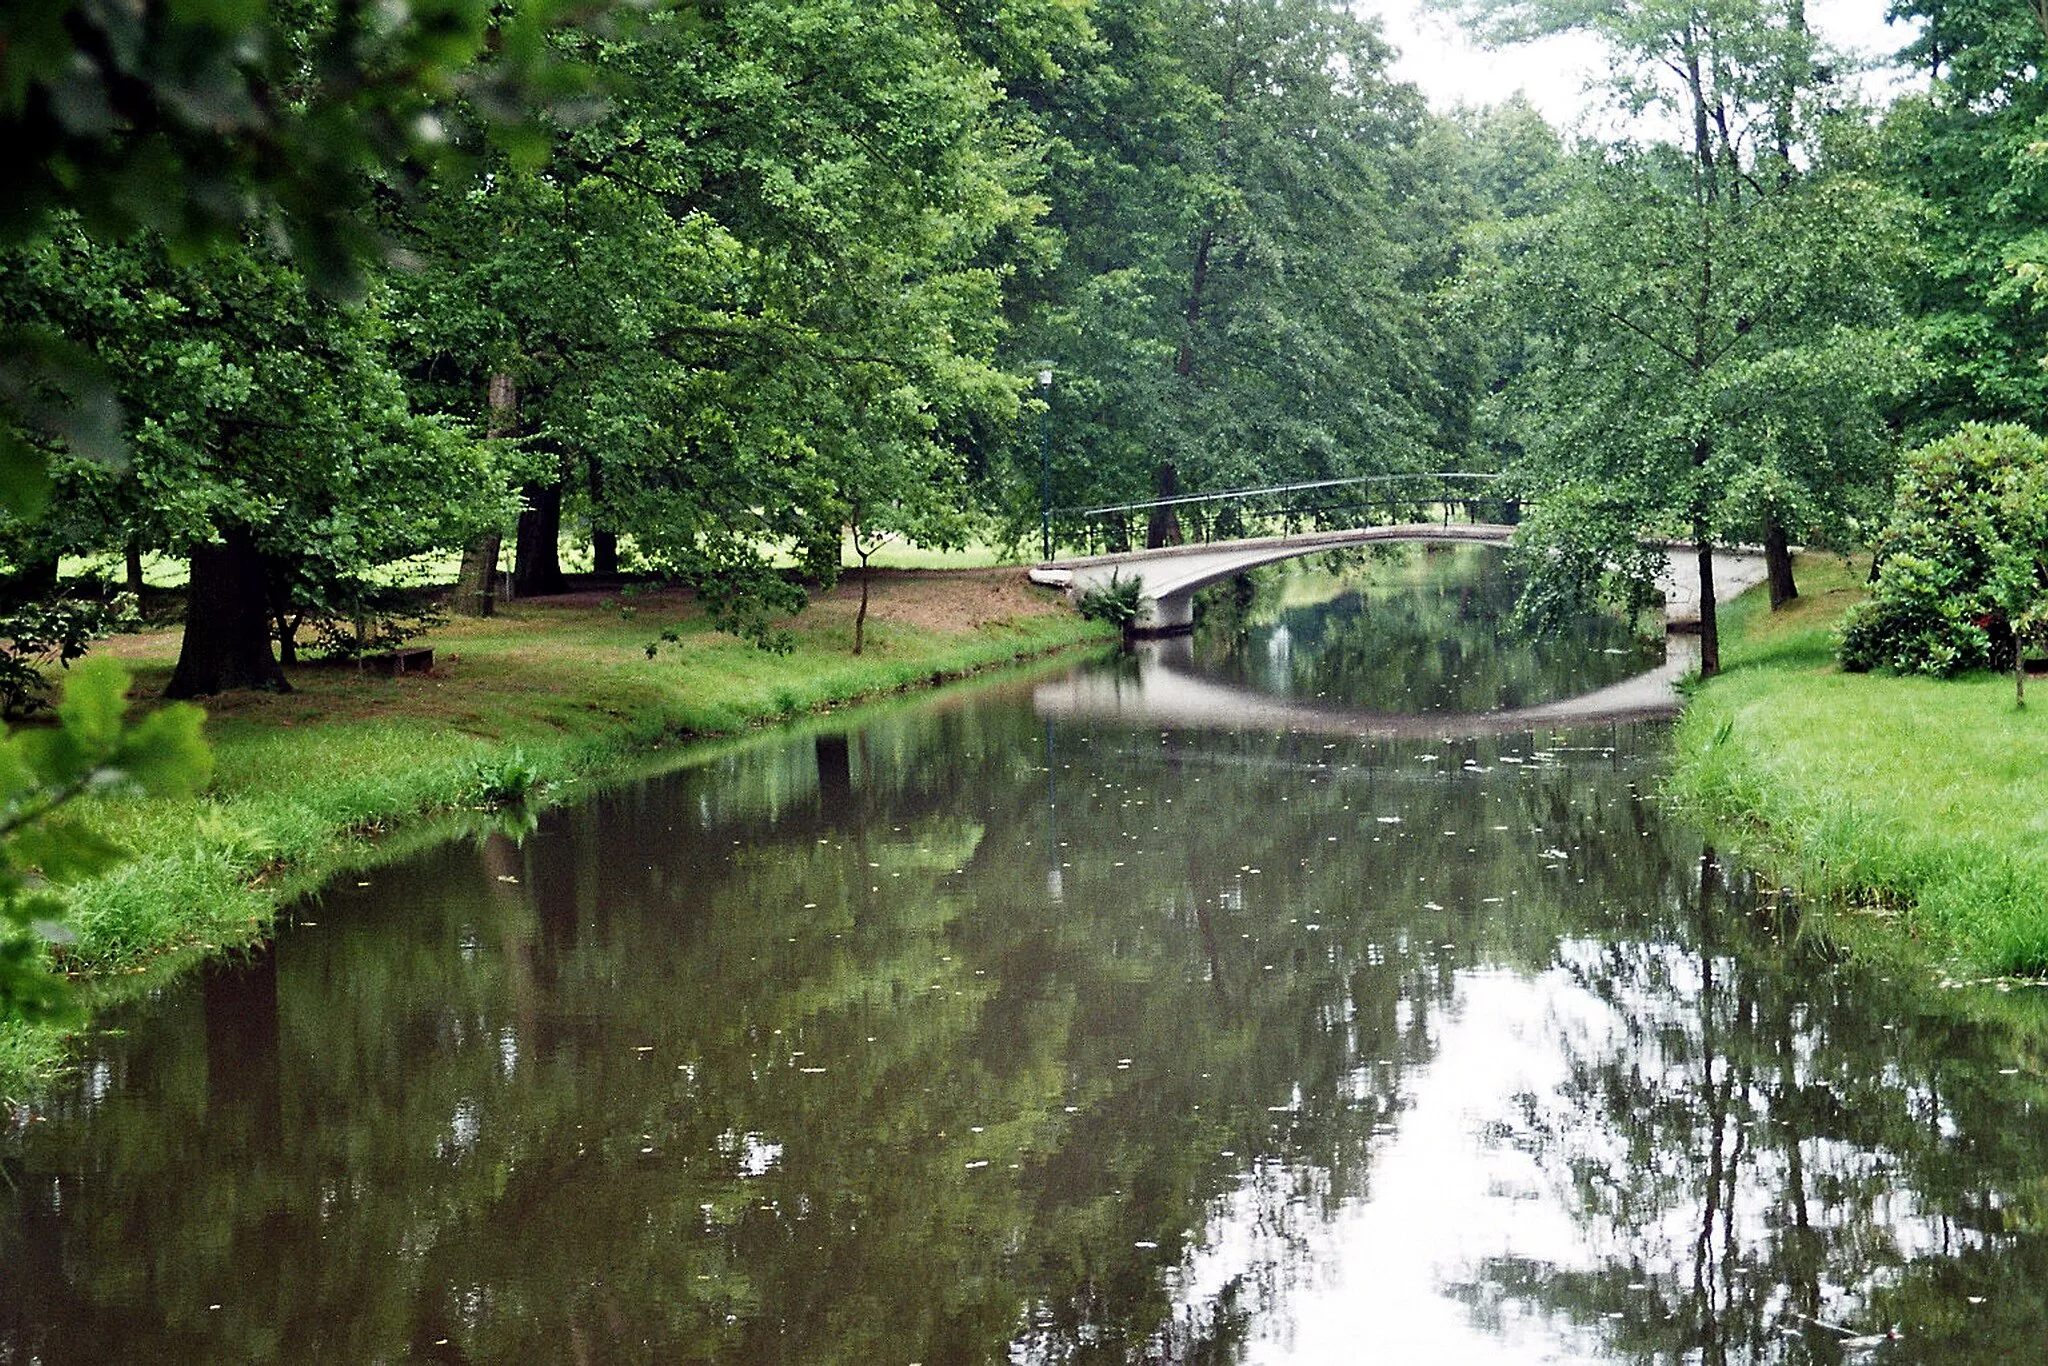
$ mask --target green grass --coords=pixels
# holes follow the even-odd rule
[[[2037,974],[2048,970],[2048,687],[2039,683],[2035,705],[2017,710],[2011,678],[1981,674],[1950,681],[1841,673],[1833,662],[1833,626],[1862,593],[1863,565],[1810,557],[1799,565],[1803,599],[1777,614],[1755,593],[1733,606],[1724,620],[1724,674],[1700,687],[1677,728],[1672,791],[1804,890],[1846,902],[1858,918],[1916,942],[1966,973]]]
[[[481,775],[501,774],[515,755],[550,799],[669,759],[675,739],[733,733],[761,723],[933,683],[1106,636],[1052,598],[1016,586],[1014,571],[963,575],[896,575],[878,584],[863,657],[850,654],[852,606],[844,589],[793,620],[793,652],[777,656],[709,630],[700,616],[669,599],[515,603],[493,620],[454,622],[430,638],[438,653],[435,674],[394,679],[333,667],[299,669],[290,696],[231,695],[212,701],[207,728],[217,764],[209,789],[195,800],[102,802],[91,814],[136,857],[73,898],[80,937],[70,960],[86,973],[88,999],[104,1002],[130,995],[203,957],[259,938],[279,905],[346,868],[377,860],[390,834],[474,803]],[[46,1031],[0,1028],[0,1095],[19,1092],[60,1064],[63,1040]],[[154,697],[167,677],[178,639],[169,633],[109,643],[137,672],[137,697]],[[680,618],[682,643],[648,659],[645,645]]]

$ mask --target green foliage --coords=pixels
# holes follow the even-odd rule
[[[1809,610],[1775,615],[1752,598],[1738,603],[1730,614],[1729,671],[1701,688],[1678,723],[1672,791],[1803,893],[1845,901],[1862,912],[1851,919],[1958,961],[1957,973],[2048,971],[2048,850],[2037,815],[2048,802],[2048,772],[2041,763],[2048,722],[2039,709],[2015,710],[2008,681],[1987,673],[1941,681],[1919,674],[1846,674],[1828,667],[1837,638],[1831,627],[1843,604],[1863,591],[1861,566],[1807,562],[1801,571],[1819,591],[1803,595]]]
[[[398,649],[446,623],[449,615],[436,600],[417,590],[358,582],[319,586],[318,603],[308,606],[303,599],[291,604],[292,616],[280,616],[280,634],[311,628],[314,654],[327,659],[347,660]]]
[[[1109,582],[1091,589],[1077,598],[1076,607],[1084,618],[1108,623],[1123,627],[1134,621],[1141,611],[1143,581],[1139,578],[1126,578],[1114,573]]]
[[[25,603],[0,617],[0,714],[16,720],[48,707],[46,667],[67,668],[86,653],[91,641],[135,626],[139,622],[134,601],[124,595],[110,603],[71,598]]]
[[[1655,579],[1667,556],[1661,548],[1644,544],[1641,506],[1612,496],[1589,482],[1564,485],[1528,508],[1511,544],[1510,562],[1524,584],[1515,611],[1524,622],[1543,630],[1557,627],[1594,606],[1617,607],[1631,620],[1650,605]]]
[[[547,784],[543,769],[527,757],[523,749],[515,747],[510,753],[479,761],[472,772],[467,795],[470,804],[486,807],[510,806],[529,801]]]
[[[1091,8],[1092,40],[1061,49],[1061,80],[1018,76],[1008,88],[1043,147],[1051,251],[1018,254],[1013,292],[1019,324],[1003,348],[1014,370],[1029,373],[1038,357],[1054,361],[1049,430],[1054,504],[1116,503],[1157,493],[1163,465],[1184,489],[1216,488],[1423,467],[1457,451],[1465,380],[1450,375],[1440,314],[1426,293],[1448,270],[1467,195],[1455,165],[1456,134],[1428,116],[1417,91],[1390,78],[1391,51],[1368,21],[1323,0],[1104,0]],[[1012,537],[1036,530],[1040,479],[1037,423],[992,433],[1006,457],[996,471]]]
[[[1019,384],[996,369],[1005,235],[1025,231],[1042,206],[1024,192],[1029,166],[990,114],[997,94],[977,30],[910,0],[743,0],[729,5],[655,11],[628,33],[578,43],[608,95],[602,116],[556,130],[539,167],[493,164],[478,174],[442,177],[393,223],[423,267],[399,283],[401,363],[431,378],[419,391],[436,406],[480,426],[491,374],[516,379],[527,483],[569,499],[570,515],[628,536],[641,566],[690,583],[726,627],[772,643],[775,620],[802,607],[801,592],[770,568],[777,550],[838,547],[843,525],[946,542],[968,497],[968,448],[976,433],[1014,422]],[[1042,25],[1006,11],[1000,29],[1005,59],[1046,66],[1032,39]]]
[[[74,217],[98,241],[112,243],[147,229],[187,262],[254,229],[281,243],[324,289],[351,294],[363,287],[362,265],[382,249],[366,211],[375,184],[398,190],[424,166],[460,160],[482,130],[512,148],[529,142],[535,108],[568,98],[581,84],[544,41],[559,8],[550,0],[493,6],[478,0],[416,0],[397,13],[349,5],[287,5],[251,0],[195,5],[158,0],[129,5],[75,0],[21,0],[0,11],[0,134],[10,152],[0,170],[0,248],[32,241],[55,219]],[[26,515],[44,506],[50,485],[45,460],[53,445],[79,458],[116,468],[128,457],[116,379],[81,341],[90,334],[0,315],[0,508]]]
[[[70,672],[52,727],[18,731],[0,745],[0,1020],[63,1018],[71,1009],[62,981],[49,968],[49,946],[74,939],[64,887],[107,871],[125,855],[98,827],[64,809],[84,794],[130,790],[140,794],[175,797],[192,793],[207,778],[211,760],[200,736],[201,712],[186,705],[165,706],[132,726],[124,720],[128,674],[110,661],[88,661]]]
[[[1907,282],[1916,343],[1930,362],[1902,414],[1915,440],[1943,434],[1964,421],[2036,421],[2048,402],[2048,313],[2042,268],[2048,261],[2048,145],[2041,136],[2048,113],[2048,87],[2039,78],[2048,50],[2034,7],[1988,0],[1902,0],[1895,12],[1920,21],[1904,59],[1930,73],[1925,89],[1904,96],[1887,112],[1877,144],[1883,170],[1894,183],[1930,207],[1918,225],[1926,265]]]
[[[319,297],[294,264],[255,244],[217,250],[199,267],[180,266],[161,242],[146,238],[106,246],[64,221],[42,240],[0,259],[10,313],[96,340],[95,358],[119,384],[130,409],[132,464],[119,476],[67,454],[54,459],[61,514],[49,518],[46,535],[63,552],[138,544],[186,554],[231,538],[252,548],[244,570],[262,577],[245,591],[268,604],[280,635],[290,640],[293,621],[309,616],[385,615],[369,577],[375,566],[407,556],[458,547],[508,514],[513,499],[498,473],[501,449],[472,439],[455,420],[418,415],[387,355],[382,293],[354,306]],[[215,595],[195,588],[187,600],[193,618],[215,610]]]
[[[1972,668],[2012,668],[2023,643],[2014,625],[2030,631],[2048,592],[2048,440],[2021,426],[1972,424],[1908,453],[1899,476],[1893,517],[1878,539],[1879,570],[1871,599],[1852,612],[1843,625],[1840,659],[1845,667],[1947,676]]]
[[[1914,379],[1910,339],[1900,333],[1896,282],[1911,260],[1908,205],[1871,173],[1866,130],[1828,110],[1836,98],[1797,4],[1647,3],[1611,7],[1477,0],[1461,7],[1493,38],[1582,29],[1601,37],[1616,58],[1612,94],[1627,109],[1657,108],[1687,133],[1683,143],[1583,147],[1550,183],[1550,208],[1484,234],[1457,298],[1498,342],[1492,398],[1480,414],[1483,437],[1504,454],[1542,507],[1520,538],[1536,608],[1614,588],[1617,574],[1643,589],[1647,561],[1621,554],[1630,532],[1698,540],[1846,539],[1882,489],[1892,448],[1885,408]],[[1717,652],[1711,615],[1703,614],[1703,669],[1712,673]]]

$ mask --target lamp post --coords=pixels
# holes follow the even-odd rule
[[[1048,563],[1052,558],[1052,541],[1050,520],[1051,504],[1051,484],[1049,450],[1049,426],[1050,390],[1054,371],[1050,364],[1041,362],[1036,377],[1044,404],[1041,410],[1041,509],[1042,559]]]

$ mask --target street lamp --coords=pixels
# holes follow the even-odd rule
[[[1042,560],[1048,562],[1052,559],[1052,541],[1050,520],[1051,506],[1051,485],[1049,451],[1049,427],[1050,393],[1054,370],[1049,362],[1040,362],[1037,370],[1036,381],[1044,401],[1041,410],[1041,508]]]

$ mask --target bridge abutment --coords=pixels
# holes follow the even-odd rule
[[[1127,633],[1137,638],[1162,638],[1190,634],[1194,626],[1193,614],[1194,592],[1189,591],[1160,598],[1142,598],[1139,615],[1128,625]]]

